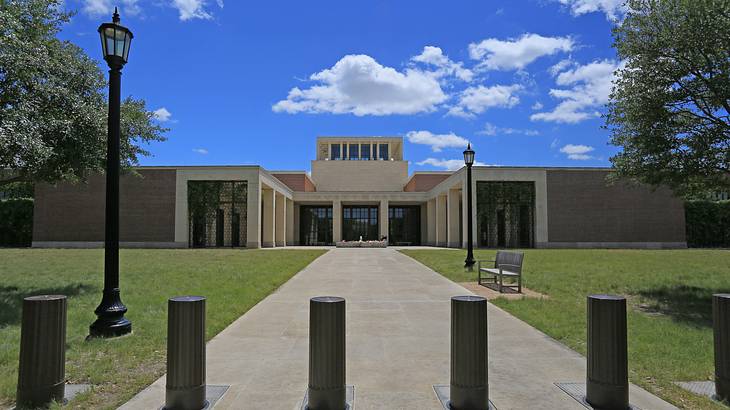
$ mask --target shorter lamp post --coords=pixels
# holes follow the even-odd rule
[[[471,146],[469,142],[467,149],[463,152],[464,160],[467,170],[467,188],[466,192],[467,200],[467,256],[465,260],[465,268],[472,270],[475,263],[473,252],[473,241],[472,194],[472,166],[474,163],[475,151],[471,149]]]
[[[105,245],[104,286],[102,300],[94,312],[98,318],[90,327],[90,337],[115,337],[130,333],[132,329],[132,323],[124,316],[127,310],[120,298],[119,279],[119,189],[120,141],[121,69],[127,61],[131,40],[133,36],[130,30],[120,24],[119,15],[115,7],[112,23],[102,23],[98,30],[101,38],[103,55],[109,67],[109,99],[106,180],[105,223]]]

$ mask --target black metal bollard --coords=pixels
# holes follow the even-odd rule
[[[42,407],[53,401],[62,402],[64,398],[65,384],[65,353],[67,298],[62,295],[42,295],[23,298],[23,302],[17,395],[17,408],[31,408]]]
[[[450,381],[450,407],[454,410],[489,410],[488,380],[488,340],[487,317],[487,300],[479,296],[457,296],[451,298],[451,358]]]
[[[587,300],[587,354],[587,372],[586,401],[594,407],[609,410],[625,410],[629,408],[628,362],[627,343],[627,328],[626,301],[624,297],[609,295],[590,295]]]
[[[310,299],[309,370],[308,399],[307,410],[344,410],[346,406],[345,363],[345,298],[324,296]]]
[[[715,383],[716,397],[720,400],[730,400],[730,294],[715,294],[713,297],[713,317],[714,339],[715,377]]]
[[[165,410],[199,410],[207,407],[206,394],[206,363],[205,340],[205,297],[195,296],[182,296],[169,299],[168,304],[167,374],[166,385],[166,397]]]

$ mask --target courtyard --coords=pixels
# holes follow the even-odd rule
[[[135,323],[134,334],[120,339],[84,341],[101,285],[101,250],[0,249],[0,269],[3,273],[2,316],[0,363],[1,404],[12,403],[17,375],[17,355],[21,296],[42,293],[62,293],[69,296],[67,376],[70,383],[91,383],[94,389],[70,402],[73,408],[115,408],[131,399],[125,408],[151,408],[164,402],[166,298],[182,294],[200,294],[208,297],[208,384],[231,385],[216,408],[256,408],[292,408],[306,391],[308,298],[329,293],[348,299],[347,383],[355,385],[357,408],[382,408],[383,403],[396,403],[395,408],[438,408],[431,385],[448,383],[449,335],[449,296],[469,293],[457,284],[475,280],[462,269],[463,251],[431,248],[401,250],[298,250],[122,250],[123,298]],[[554,408],[582,408],[552,384],[556,382],[581,382],[585,373],[585,295],[602,292],[620,294],[629,297],[629,364],[633,402],[643,408],[672,408],[651,394],[679,407],[693,409],[722,408],[716,404],[685,392],[671,384],[680,380],[710,380],[713,374],[710,294],[729,290],[730,252],[719,250],[650,251],[644,250],[526,250],[525,286],[547,296],[543,299],[493,300],[490,309],[490,397],[498,408],[533,408],[537,396]],[[477,250],[476,259],[489,259],[495,251]]]

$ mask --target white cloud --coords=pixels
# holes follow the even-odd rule
[[[495,136],[499,134],[512,135],[516,135],[535,136],[540,134],[539,131],[531,129],[520,129],[508,127],[498,127],[491,123],[487,122],[483,130],[476,133],[483,135],[491,136]]]
[[[153,118],[161,122],[166,122],[170,120],[172,115],[165,107],[161,107],[153,112]]]
[[[532,114],[530,119],[534,121],[542,121],[564,123],[577,123],[592,118],[600,116],[598,109],[602,107],[608,102],[616,70],[623,67],[623,63],[607,60],[590,63],[561,73],[556,78],[557,85],[570,88],[550,89],[550,95],[562,101],[551,111]]]
[[[113,13],[114,8],[111,3],[111,0],[83,0],[82,11],[88,15],[95,17],[99,17],[104,15]]]
[[[605,13],[608,19],[613,20],[617,19],[628,10],[628,6],[625,5],[626,0],[557,0],[562,4],[569,7],[573,15],[577,16],[588,13],[599,11]]]
[[[568,68],[575,65],[575,62],[570,59],[563,59],[549,68],[548,72],[554,77],[560,73],[560,72],[564,71]]]
[[[503,41],[495,38],[486,39],[478,43],[469,44],[469,52],[472,59],[480,61],[479,67],[494,70],[507,70],[522,69],[540,57],[573,50],[575,44],[572,38],[566,37],[544,37],[537,34],[525,34],[517,39]]]
[[[516,93],[524,88],[519,84],[507,85],[499,85],[487,87],[481,85],[474,87],[469,87],[460,93],[458,103],[448,111],[448,115],[458,116],[467,118],[471,118],[478,114],[482,113],[490,108],[511,108],[518,104],[520,100]]]
[[[589,153],[595,150],[594,146],[567,144],[560,149],[560,153],[561,152],[567,155],[569,159],[576,160],[588,160],[593,158]]]
[[[82,0],[82,12],[92,17],[96,18],[106,16],[110,17],[114,10],[114,6],[118,3],[113,3],[112,0]],[[138,3],[138,0],[121,0],[119,9],[122,19],[126,16],[136,16],[141,14],[142,10]]]
[[[428,158],[424,160],[417,163],[417,165],[430,165],[438,168],[442,168],[446,170],[454,171],[459,169],[464,166],[464,162],[463,158],[459,159],[444,159]],[[478,161],[474,161],[474,166],[486,166],[487,164]]]
[[[206,0],[172,0],[172,6],[178,10],[180,20],[185,21],[193,19],[202,19],[206,20],[214,18],[205,8],[206,4]]]
[[[473,72],[470,70],[463,67],[463,62],[456,63],[451,60],[442,52],[441,48],[433,46],[425,46],[421,54],[412,58],[412,61],[434,66],[439,69],[434,74],[438,77],[449,75],[453,75],[467,82],[471,81],[473,77]]]
[[[195,148],[191,150],[194,152],[202,155],[206,155],[210,152],[207,149],[203,148]]]
[[[445,134],[434,134],[428,131],[411,131],[406,134],[407,140],[412,143],[415,144],[429,145],[433,152],[440,152],[444,148],[451,148],[449,147],[457,148],[466,147],[468,143],[468,140],[453,133]]]
[[[297,112],[342,114],[349,113],[359,116],[372,115],[410,114],[434,111],[440,103],[444,102],[447,98],[438,81],[431,75],[420,70],[410,69],[400,72],[390,67],[383,66],[371,57],[366,55],[346,55],[332,67],[311,75],[310,79],[318,83],[306,89],[292,88],[289,92],[287,98],[274,104],[272,109],[276,112],[299,113]]]
[[[484,129],[480,132],[477,133],[480,134],[490,136],[494,136],[498,134],[499,128],[493,124],[486,122],[485,125]]]
[[[540,110],[544,108],[544,106],[541,102],[537,101],[531,107],[532,110]]]
[[[212,19],[213,16],[206,10],[207,0],[170,0],[172,7],[178,10],[180,20],[186,21],[192,19]],[[82,4],[82,11],[86,14],[93,17],[99,17],[113,13],[115,3],[111,0],[81,0]],[[139,4],[139,0],[116,0],[121,3],[120,12],[121,16],[136,16],[142,14],[142,9]],[[224,0],[216,0],[216,4],[222,9],[224,6]]]

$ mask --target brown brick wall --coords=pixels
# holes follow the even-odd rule
[[[404,192],[424,192],[428,191],[452,175],[448,174],[415,174],[406,185],[404,188]]]
[[[300,173],[274,173],[273,176],[274,176],[287,186],[294,191],[303,192],[312,192],[316,191],[315,186],[306,174]]]
[[[35,195],[33,241],[104,241],[104,224],[105,180],[103,175],[96,175],[89,178],[88,182],[76,184],[60,183],[55,186],[47,184],[36,184]],[[176,170],[138,170],[140,176],[124,175],[120,181],[120,241],[129,242],[174,242]]]
[[[608,186],[606,180],[609,171],[579,170],[573,171],[547,170],[548,242],[685,242],[685,223],[683,202],[674,196],[669,189],[663,188],[652,191],[649,187],[618,183]]]

